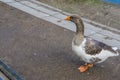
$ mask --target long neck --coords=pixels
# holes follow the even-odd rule
[[[84,37],[84,25],[82,21],[83,20],[79,20],[79,18],[75,24],[76,24],[76,36],[78,34],[82,34]]]
[[[79,20],[79,18],[75,24],[76,24],[76,34],[74,38],[74,44],[78,45],[79,46],[82,42],[84,38],[84,26],[82,20]]]

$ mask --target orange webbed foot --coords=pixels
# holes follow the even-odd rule
[[[77,69],[81,72],[86,72],[84,71],[88,70],[89,67],[87,65],[83,65],[81,66]]]
[[[84,65],[83,65],[78,68],[78,69],[80,72],[84,72],[88,70],[89,68],[93,67],[93,64],[89,63]]]

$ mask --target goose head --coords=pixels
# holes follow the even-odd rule
[[[71,21],[76,24],[79,20],[81,20],[80,16],[76,15],[70,15],[72,16],[67,16],[65,19],[65,20],[70,21]]]
[[[81,20],[80,16],[76,15],[70,15],[72,16],[67,16],[65,19],[65,20],[70,21],[76,24],[76,34],[81,33],[79,34],[84,34],[84,25],[82,19]]]

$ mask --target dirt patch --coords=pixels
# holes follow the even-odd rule
[[[67,0],[69,1],[63,0],[37,0],[43,2],[55,7],[63,10],[67,12],[78,14],[83,17],[97,22],[108,26],[114,28],[115,28],[120,30],[120,6],[118,5],[114,5],[101,2],[94,2],[96,3],[92,2],[94,3],[86,2],[77,2],[79,0],[76,0],[76,2],[71,1],[73,0]]]

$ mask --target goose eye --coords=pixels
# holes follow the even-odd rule
[[[72,19],[73,19],[73,16],[69,17]]]

